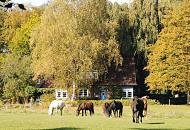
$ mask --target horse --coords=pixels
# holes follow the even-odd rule
[[[84,110],[85,112],[85,116],[87,116],[86,111],[87,110],[89,110],[90,114],[90,117],[93,113],[94,115],[94,106],[92,102],[84,102],[80,103],[77,109],[77,116],[79,116],[81,110],[82,112],[82,117],[84,115],[83,112]]]
[[[143,100],[144,104],[144,115],[142,116],[146,117],[147,115],[147,106],[148,108],[147,104],[148,106],[148,101],[147,101],[149,97],[150,96],[144,96],[140,98]]]
[[[135,123],[135,116],[136,118],[136,123],[139,123],[139,118],[140,116],[140,121],[142,124],[142,117],[144,117],[143,114],[144,107],[144,103],[142,99],[137,97],[138,96],[134,96],[132,101],[131,106],[133,118],[133,122]]]
[[[105,102],[102,107],[103,109],[103,114],[106,116],[110,116],[110,112],[108,110],[109,105],[110,107],[110,103],[106,102]]]
[[[119,101],[115,101],[114,99],[114,101],[110,103],[108,108],[107,109],[109,115],[108,116],[110,117],[113,110],[113,112],[115,117],[121,117],[122,116],[123,108],[123,104]]]
[[[65,106],[64,102],[61,100],[54,100],[50,103],[49,107],[48,112],[49,115],[53,115],[53,113],[54,109],[58,110],[59,109],[61,113],[61,117],[62,115],[62,111]]]

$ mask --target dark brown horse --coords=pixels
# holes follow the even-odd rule
[[[123,106],[122,102],[118,101],[113,100],[115,101],[111,102],[109,107],[108,110],[108,112],[110,108],[111,110],[112,111],[113,111],[115,117],[121,117],[123,112]]]
[[[139,123],[139,118],[140,116],[140,121],[142,124],[142,117],[144,117],[143,114],[144,107],[144,103],[142,99],[137,97],[138,96],[134,96],[132,101],[131,106],[133,118],[133,122],[136,123],[134,122]],[[136,121],[135,119],[136,117]]]
[[[113,110],[113,112],[115,117],[121,117],[122,116],[123,108],[123,104],[119,101],[114,101],[116,100],[112,101],[111,103],[105,103],[103,106],[103,111],[106,116],[110,117],[112,113]]]
[[[94,115],[94,106],[92,102],[83,102],[81,103],[80,103],[77,109],[77,116],[79,116],[81,110],[82,112],[82,117],[84,114],[84,110],[85,112],[85,116],[87,116],[86,111],[87,110],[91,111],[90,112],[90,117],[93,113]]]

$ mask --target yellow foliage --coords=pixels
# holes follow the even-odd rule
[[[190,81],[189,76],[190,72],[189,68],[190,62],[189,64],[190,56],[189,54],[190,50],[189,51],[190,43],[190,29],[189,31],[190,23],[190,14],[190,3],[186,0],[182,5],[177,8],[172,12],[168,15],[164,21],[165,28],[162,30],[156,43],[156,44],[153,45],[149,47],[150,54],[148,56],[148,64],[146,68],[145,69],[149,71],[149,75],[146,79],[146,81],[145,81],[150,88],[150,90],[163,89],[170,89],[180,91],[184,91],[188,90]]]

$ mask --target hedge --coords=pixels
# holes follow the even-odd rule
[[[96,106],[101,106],[106,102],[110,102],[115,101],[113,100],[115,99],[111,100],[83,100],[69,101],[65,101],[65,103],[75,107],[79,105],[77,104],[79,104],[84,101],[90,101]],[[121,101],[122,102],[124,106],[129,106],[131,102],[131,99],[124,99],[122,100],[115,100],[116,101]],[[148,103],[149,105],[153,105],[158,104],[155,100],[148,99]]]

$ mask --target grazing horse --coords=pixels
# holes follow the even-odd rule
[[[133,121],[135,124],[135,116],[136,118],[136,123],[139,123],[139,118],[140,116],[140,121],[142,124],[142,117],[144,117],[143,114],[144,107],[144,103],[142,99],[137,97],[138,96],[134,96],[131,104],[132,111],[133,117]]]
[[[61,117],[62,115],[62,111],[65,105],[63,101],[61,100],[54,100],[50,103],[48,113],[49,115],[53,115],[53,111],[54,109],[58,110],[59,109],[61,113]]]
[[[108,108],[109,108],[110,104],[111,103],[105,102],[102,107],[103,108],[103,112],[105,116],[110,116],[110,112]]]
[[[123,104],[119,101],[115,101],[114,99],[114,101],[110,103],[108,108],[107,109],[109,116],[110,117],[113,110],[113,112],[115,117],[121,117],[122,116],[123,108]]]
[[[84,102],[80,103],[77,109],[77,116],[79,116],[81,109],[82,111],[82,117],[83,115],[83,111],[85,111],[85,116],[87,116],[86,111],[87,110],[91,111],[90,112],[90,117],[93,113],[94,115],[94,106],[92,102]]]
[[[148,106],[148,101],[147,101],[149,97],[150,96],[144,96],[140,98],[143,100],[144,104],[144,116],[143,114],[144,117],[147,116],[147,106],[148,108],[147,104]]]

